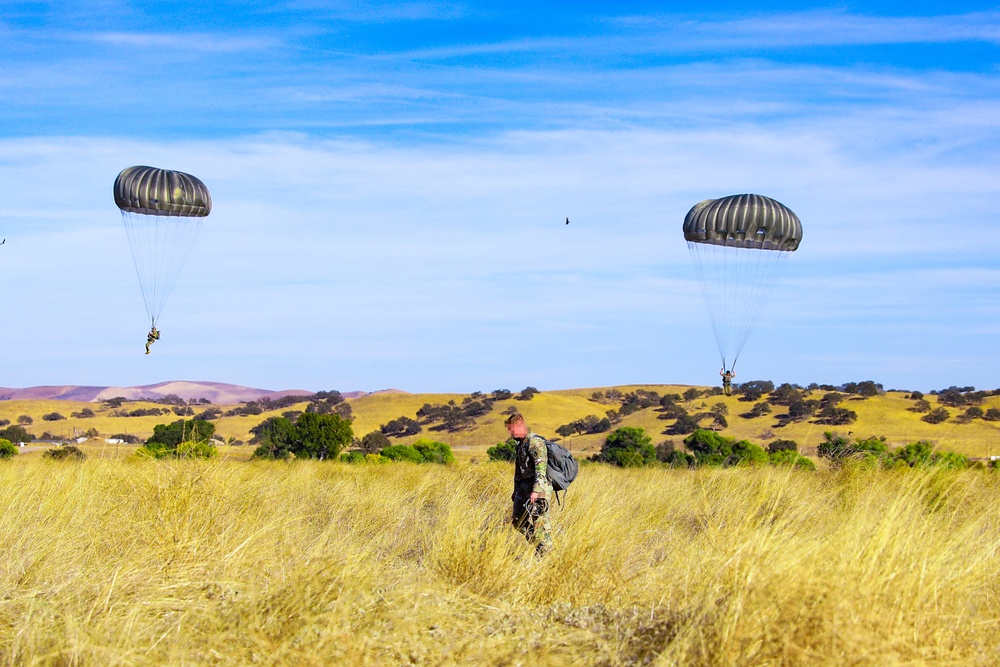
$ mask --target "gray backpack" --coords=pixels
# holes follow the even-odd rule
[[[563,491],[564,495],[570,484],[575,480],[578,470],[578,463],[570,452],[559,444],[544,438],[547,451],[547,476],[554,489],[557,502],[562,505],[557,492]]]

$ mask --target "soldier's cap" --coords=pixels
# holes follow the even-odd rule
[[[518,422],[525,422],[524,418],[522,414],[518,412],[513,412],[515,413],[510,414],[505,421],[505,425],[509,425]]]

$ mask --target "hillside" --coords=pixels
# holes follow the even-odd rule
[[[307,396],[314,392],[303,390],[290,390],[274,391],[216,382],[176,381],[168,381],[156,384],[130,387],[75,386],[40,386],[25,388],[10,388],[0,387],[0,400],[52,400],[98,402],[117,397],[133,400],[147,399],[156,400],[173,394],[188,401],[204,398],[215,404],[232,404],[266,398],[273,399],[288,395]],[[363,395],[365,392],[356,392],[355,395]]]
[[[744,416],[754,404],[732,396],[710,395],[677,402],[690,414],[701,414],[720,404],[725,405],[727,426],[720,433],[764,445],[776,439],[794,439],[805,454],[813,456],[826,431],[833,431],[853,437],[885,436],[890,446],[925,440],[941,448],[980,458],[1000,454],[1000,422],[975,419],[963,424],[955,419],[963,410],[949,407],[950,419],[935,425],[921,420],[923,414],[907,410],[915,405],[905,392],[889,392],[868,398],[845,396],[840,405],[857,413],[857,421],[845,426],[827,426],[812,418],[784,423],[785,407],[775,404],[772,413],[754,418]],[[557,428],[592,415],[602,419],[608,410],[621,408],[621,402],[595,401],[591,396],[613,389],[624,395],[641,390],[659,394],[682,394],[692,387],[675,385],[637,385],[608,388],[588,388],[548,391],[537,394],[530,400],[505,399],[493,402],[489,409],[458,430],[444,430],[440,421],[430,422],[417,416],[424,405],[446,405],[452,401],[457,408],[474,399],[466,394],[411,394],[395,391],[374,393],[346,398],[352,412],[354,433],[358,438],[399,417],[421,420],[422,432],[393,440],[407,443],[426,436],[449,443],[461,458],[482,458],[487,448],[507,438],[503,416],[512,409],[520,411],[534,431],[558,439]],[[146,439],[155,425],[179,419],[169,406],[148,401],[125,402],[118,411],[103,403],[79,400],[0,400],[0,419],[17,425],[19,417],[31,418],[27,430],[37,437],[47,432],[56,439],[70,440],[92,429],[100,435],[91,442],[100,446],[109,435],[124,433]],[[307,400],[258,414],[213,417],[217,433],[228,441],[250,441],[250,429],[269,417],[308,409]],[[664,432],[676,421],[660,419],[660,407],[648,407],[627,415],[614,425],[643,427],[657,443],[669,440],[680,446],[684,436]],[[568,436],[561,440],[573,451],[586,456],[599,451],[608,432]],[[240,407],[239,403],[192,404],[195,415],[211,407],[223,413]],[[981,409],[1000,408],[1000,396],[988,396],[980,404]],[[126,417],[121,414],[157,408],[161,415]],[[239,458],[249,456],[249,447],[236,447],[226,452]],[[805,392],[807,399],[819,400],[826,391]],[[933,409],[939,406],[937,395],[924,396]],[[84,414],[84,408],[94,411],[94,417],[72,416]],[[168,383],[169,388],[180,390],[184,383]],[[704,417],[699,423],[706,428],[712,421]],[[65,419],[51,420],[52,413],[57,413]]]

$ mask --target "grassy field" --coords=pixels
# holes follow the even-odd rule
[[[686,471],[585,466],[555,518],[556,550],[541,561],[508,525],[511,467],[490,463],[444,466],[354,465],[325,462],[158,462],[105,458],[70,464],[25,456],[0,463],[0,539],[5,557],[0,565],[0,663],[11,665],[332,665],[851,665],[996,664],[1000,657],[1000,520],[995,510],[1000,476],[984,472],[884,471],[799,472],[775,468]]]
[[[914,404],[900,391],[866,399],[845,399],[842,404],[859,414],[856,423],[840,427],[823,426],[810,420],[781,426],[777,417],[786,410],[776,405],[773,414],[751,419],[741,417],[752,405],[735,397],[712,396],[681,403],[690,413],[701,412],[720,402],[727,406],[729,426],[722,433],[764,445],[778,438],[795,440],[805,454],[813,454],[825,431],[834,430],[856,437],[885,436],[891,445],[900,445],[927,439],[941,449],[955,451],[974,457],[1000,456],[1000,423],[978,419],[962,424],[952,419],[938,425],[921,421],[921,414],[906,410]],[[431,437],[449,443],[460,460],[482,459],[487,448],[507,438],[502,413],[512,405],[523,413],[534,431],[553,437],[557,427],[593,414],[599,417],[618,404],[601,404],[590,399],[596,388],[544,391],[529,401],[508,400],[495,403],[490,413],[477,419],[474,428],[451,433],[431,430],[428,424],[420,435],[399,440],[406,444],[420,437]],[[18,416],[27,415],[34,420],[29,429],[36,437],[46,431],[68,440],[93,428],[102,435],[90,443],[90,451],[111,451],[101,445],[107,436],[121,432],[148,438],[156,424],[178,420],[174,414],[149,417],[114,417],[98,403],[58,401],[0,401],[0,417],[16,424]],[[458,405],[469,395],[384,393],[349,400],[354,416],[353,430],[357,438],[400,416],[414,417],[423,404],[443,404],[454,400]],[[250,429],[268,417],[289,410],[305,410],[306,402],[285,409],[251,416],[222,417],[214,421],[219,435],[246,442],[250,439]],[[673,422],[660,420],[654,409],[645,409],[625,417],[620,426],[640,426],[652,435],[654,443],[672,439],[679,444],[682,437],[665,435],[663,430]],[[585,456],[599,451],[607,433],[569,437],[566,442],[570,449]],[[624,392],[646,389],[662,394],[684,392],[689,386],[669,385],[635,385],[616,388]],[[166,407],[151,402],[124,403],[123,409]],[[227,448],[229,457],[248,458],[251,452],[244,448]],[[987,397],[981,408],[1000,407],[1000,396]],[[86,407],[96,411],[95,418],[71,418]],[[68,419],[44,422],[42,416],[56,411]],[[938,407],[936,396],[926,395],[932,407]],[[825,392],[817,391],[810,398],[819,399]],[[196,413],[208,406],[192,406]],[[951,408],[953,418],[962,411]],[[224,411],[235,406],[218,406]]]

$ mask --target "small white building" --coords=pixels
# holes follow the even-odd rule
[[[125,444],[125,441],[123,439],[115,438],[110,438],[106,439],[106,444]]]

